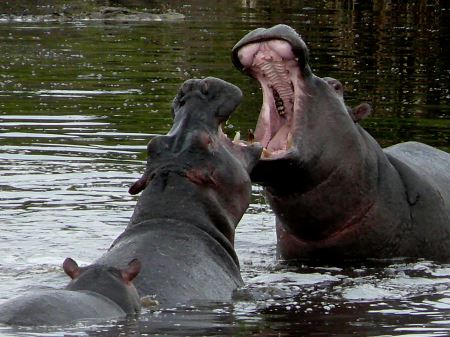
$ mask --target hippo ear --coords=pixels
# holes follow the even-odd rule
[[[351,116],[354,122],[356,123],[364,119],[368,116],[369,116],[372,110],[371,106],[367,103],[363,103],[351,109]]]
[[[70,258],[66,258],[64,262],[63,263],[63,269],[67,275],[73,279],[77,278],[80,274],[80,269],[78,265],[74,260]]]
[[[132,259],[134,260],[130,261],[126,269],[121,270],[121,275],[123,280],[127,283],[132,281],[139,273],[141,269],[141,264],[139,260],[137,259]]]
[[[132,195],[138,194],[146,188],[149,182],[146,174],[145,174],[130,187],[128,192]]]

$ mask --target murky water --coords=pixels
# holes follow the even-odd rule
[[[303,35],[311,50],[311,61],[316,75],[337,77],[345,84],[347,102],[352,106],[368,100],[374,108],[374,114],[362,124],[384,145],[414,138],[450,152],[450,5],[437,1],[366,2],[354,5],[352,1],[325,1],[229,1],[217,4],[205,1],[155,2],[160,10],[173,9],[185,15],[183,20],[144,22],[117,22],[85,21],[32,23],[25,20],[0,24],[0,278],[0,301],[36,288],[62,287],[67,281],[60,264],[68,255],[86,265],[101,255],[124,228],[131,214],[136,198],[127,194],[128,187],[143,172],[146,142],[152,135],[166,132],[170,126],[170,103],[179,85],[187,78],[216,76],[240,85],[246,99],[225,129],[231,134],[252,128],[256,121],[261,99],[257,83],[232,68],[230,53],[232,46],[249,30],[282,22],[292,25]],[[392,261],[353,266],[301,267],[288,266],[276,260],[274,218],[259,189],[255,185],[253,202],[240,224],[236,237],[236,245],[246,286],[238,292],[234,302],[173,308],[145,308],[139,322],[115,322],[105,325],[80,324],[63,330],[44,329],[40,331],[0,329],[2,335],[138,336],[143,335],[184,336],[350,336],[445,336],[450,334],[450,265],[424,261]]]

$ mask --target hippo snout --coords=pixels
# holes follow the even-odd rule
[[[203,79],[191,79],[184,82],[173,101],[172,106],[172,113],[175,125],[178,125],[181,119],[187,120],[187,116],[195,116],[194,119],[203,121],[214,129],[221,123],[225,122],[240,103],[243,95],[241,90],[237,86],[217,78],[212,77],[208,77]]]
[[[307,46],[298,33],[292,28],[284,24],[280,24],[267,29],[263,28],[255,29],[247,34],[239,41],[235,45],[232,50],[232,61],[236,68],[245,71],[255,64],[245,65],[245,59],[253,59],[254,54],[258,52],[261,44],[267,41],[285,41],[290,45],[291,50],[284,49],[285,58],[295,58],[297,61],[299,66],[302,71],[308,70],[308,63],[309,55]],[[251,55],[243,55],[242,49],[246,48],[246,54],[253,54]]]

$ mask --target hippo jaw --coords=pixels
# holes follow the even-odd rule
[[[268,29],[257,29],[244,36],[233,49],[232,59],[236,67],[259,81],[263,92],[263,102],[255,133],[255,140],[261,142],[265,149],[263,156],[251,173],[252,181],[264,186],[269,203],[277,216],[277,220],[290,234],[294,234],[296,239],[318,244],[331,238],[336,239],[353,227],[352,215],[347,209],[364,206],[359,205],[358,193],[354,193],[345,201],[349,204],[342,208],[336,200],[341,200],[341,193],[337,187],[347,176],[347,171],[360,175],[365,165],[361,166],[343,158],[361,158],[365,144],[357,142],[360,133],[351,117],[343,99],[343,89],[326,79],[315,76],[308,65],[308,53],[306,45],[293,29],[284,25],[278,25]],[[324,201],[329,201],[321,213],[311,206]],[[330,136],[337,140],[330,142]],[[355,185],[353,179],[348,183]]]
[[[283,25],[278,25],[269,29],[258,29],[246,35],[233,49],[233,63],[241,70],[258,80],[261,86],[263,95],[263,103],[254,135],[254,140],[261,143],[264,148],[263,158],[273,159],[285,156],[293,146],[293,134],[297,116],[301,114],[302,106],[302,99],[305,94],[303,82],[303,77],[311,75],[310,69],[307,64],[308,54],[306,46],[296,32],[290,27]]]

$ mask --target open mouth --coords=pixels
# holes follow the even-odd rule
[[[237,56],[244,71],[259,81],[263,95],[263,103],[254,135],[254,140],[261,143],[264,148],[263,158],[279,157],[285,154],[293,145],[292,137],[294,121],[294,111],[298,110],[302,87],[301,72],[297,58],[293,51],[290,43],[279,38],[246,44],[237,51]]]

